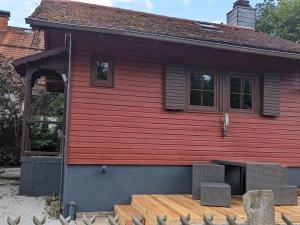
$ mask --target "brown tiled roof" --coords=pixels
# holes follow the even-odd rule
[[[208,30],[199,25],[196,21],[169,17],[116,8],[102,6],[63,0],[43,0],[39,7],[35,11],[26,21],[35,25],[41,23],[49,24],[50,22],[52,26],[61,25],[67,26],[71,24],[73,29],[88,27],[89,28],[107,29],[135,33],[142,33],[148,35],[152,35],[175,38],[212,43],[251,48],[263,50],[268,50],[300,54],[300,44],[289,41],[257,31],[252,29],[228,26],[221,24],[214,24],[210,23],[205,27],[215,26],[218,30],[216,31]]]
[[[30,30],[32,29],[21,28],[8,26],[0,30],[0,54],[2,54],[8,58],[15,59],[34,54],[40,52],[44,49],[44,36],[43,32],[35,31]]]

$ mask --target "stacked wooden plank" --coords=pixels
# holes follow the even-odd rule
[[[115,205],[114,208],[115,215],[118,215],[119,217],[119,223],[122,225],[132,225],[132,221],[133,217],[141,218],[142,216],[142,215],[136,208],[131,205]]]

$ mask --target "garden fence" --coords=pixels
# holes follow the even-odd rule
[[[246,222],[244,223],[237,223],[236,220],[237,216],[231,216],[227,215],[226,218],[227,223],[225,224],[217,224],[213,222],[214,218],[215,217],[211,216],[204,215],[203,218],[203,223],[198,225],[246,225],[250,224]],[[281,225],[300,225],[298,224],[292,223],[288,216],[283,213],[281,215],[283,222]],[[189,223],[190,217],[190,215],[185,216],[181,215],[180,218],[181,225],[193,225]],[[167,216],[165,216],[161,217],[157,216],[157,225],[168,225],[167,220]],[[108,216],[108,218],[110,225],[120,225],[119,222],[119,218],[118,216],[114,217]],[[140,218],[134,217],[132,221],[133,225],[144,225],[144,218]]]
[[[225,224],[217,224],[213,222],[214,218],[213,216],[205,215],[203,217],[203,223],[198,225],[249,225],[246,222],[241,224],[236,222],[236,217],[227,215],[226,218],[227,223]],[[75,225],[78,223],[74,221],[71,221],[71,217],[65,218],[61,215],[60,216],[60,221],[61,225]],[[83,224],[88,225],[98,225],[95,222],[96,217],[89,218],[84,215],[82,220]],[[288,216],[282,213],[281,216],[283,222],[282,225],[298,225],[300,224],[292,223],[291,221],[288,217]],[[17,225],[21,222],[21,218],[20,216],[14,219],[13,219],[9,217],[7,219],[7,225]],[[45,216],[41,219],[39,219],[35,216],[33,216],[33,225],[41,225],[45,224],[46,220],[46,216]],[[189,223],[190,217],[190,215],[185,216],[181,215],[180,218],[181,225],[193,225]],[[161,217],[157,216],[157,225],[168,225],[167,220],[167,216],[165,216]],[[108,220],[110,224],[111,225],[120,225],[119,222],[119,218],[118,216],[114,217],[108,216]],[[133,225],[144,225],[144,218],[141,218],[133,217],[132,222]]]

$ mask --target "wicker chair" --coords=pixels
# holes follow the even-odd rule
[[[280,165],[266,164],[248,164],[246,168],[246,191],[255,190],[272,189],[272,187],[276,187],[284,185],[286,185],[284,182],[282,167]]]
[[[201,197],[201,183],[203,182],[218,183],[224,183],[225,181],[225,167],[222,165],[212,164],[208,164],[194,163],[193,166],[192,190],[192,195],[193,199],[198,199],[198,201]]]
[[[287,186],[283,186],[276,188],[272,188],[272,189],[274,196],[274,205],[281,206],[297,206],[297,187],[295,186],[291,186],[285,185]]]
[[[264,165],[260,164],[248,164],[246,170],[246,191],[255,190],[263,190],[265,189],[272,190],[274,195],[274,205],[297,205],[297,187],[293,186],[288,186],[287,168],[282,167],[279,165],[273,165],[268,164]]]

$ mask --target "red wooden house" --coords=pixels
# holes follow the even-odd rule
[[[26,21],[34,28],[45,31],[46,52],[14,61],[19,73],[26,77],[27,103],[25,109],[25,119],[23,128],[21,193],[37,195],[59,189],[59,184],[66,210],[70,201],[75,201],[79,211],[99,211],[111,210],[114,204],[128,202],[132,193],[191,193],[191,166],[194,161],[207,162],[216,159],[236,159],[275,162],[288,166],[290,183],[299,186],[300,168],[299,138],[300,132],[300,45],[255,30],[255,10],[245,1],[237,0],[232,11],[228,13],[228,24],[216,24],[169,17],[69,1],[43,0],[41,4]],[[65,117],[61,153],[33,152],[30,148],[30,100],[32,83],[43,74],[57,80],[58,89],[65,93]],[[224,118],[229,118],[230,123],[224,125]],[[60,181],[60,168],[63,175]]]

